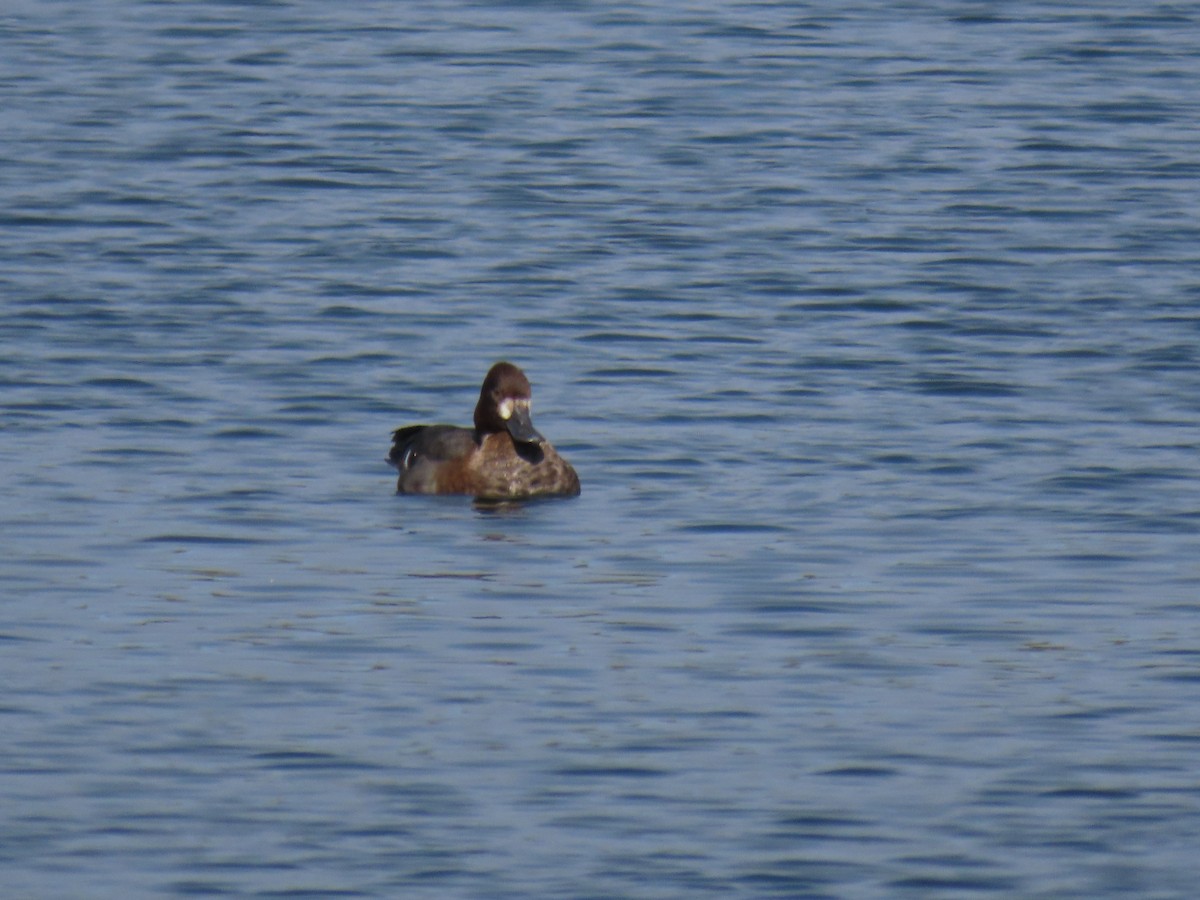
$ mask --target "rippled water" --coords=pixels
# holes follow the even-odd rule
[[[0,851],[6,896],[719,897],[1189,897],[1194,890],[1200,823],[1200,92],[1200,15],[1188,4],[889,4],[141,3],[13,3],[0,14],[0,463],[3,479],[0,627]],[[580,470],[582,498],[490,510],[456,498],[397,497],[385,456],[389,429],[413,421],[468,422],[483,372],[500,357],[520,363],[534,381],[536,424]]]

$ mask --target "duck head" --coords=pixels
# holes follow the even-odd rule
[[[474,412],[474,424],[477,435],[481,437],[489,433],[506,431],[516,443],[539,445],[546,439],[533,427],[531,416],[531,387],[527,378],[520,368],[508,362],[497,362],[489,371],[482,385],[480,397]]]

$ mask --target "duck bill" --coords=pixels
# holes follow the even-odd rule
[[[533,426],[528,409],[517,407],[506,422],[506,427],[509,433],[515,441],[523,443],[542,444],[545,439]]]

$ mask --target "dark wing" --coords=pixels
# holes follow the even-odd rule
[[[441,460],[452,459],[469,453],[474,446],[474,433],[469,429],[446,425],[415,425],[402,427],[393,432],[393,443],[387,459],[391,464],[402,471],[409,468],[419,459]]]

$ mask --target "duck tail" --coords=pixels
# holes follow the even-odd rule
[[[420,432],[429,426],[423,425],[413,425],[400,428],[392,432],[393,443],[387,457],[387,461],[396,468],[401,468],[410,445]]]

